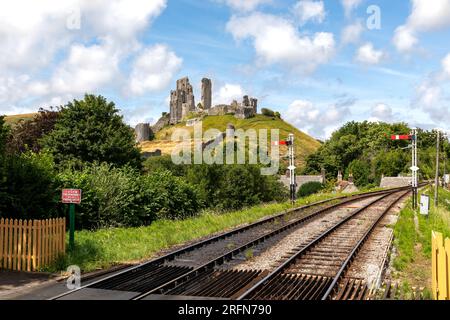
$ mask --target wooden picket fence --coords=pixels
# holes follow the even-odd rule
[[[444,239],[442,233],[432,231],[432,287],[433,295],[435,300],[450,300],[450,239]]]
[[[65,253],[66,227],[66,223],[65,218],[50,219],[44,220],[28,220],[6,219],[1,218],[0,221],[0,269],[14,270],[19,271],[38,271],[55,261],[58,255]]]

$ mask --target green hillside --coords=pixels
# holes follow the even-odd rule
[[[316,152],[321,145],[319,141],[304,133],[281,119],[269,117],[262,115],[257,115],[256,117],[248,119],[237,119],[232,115],[227,115],[223,116],[208,116],[203,119],[203,130],[204,132],[210,129],[216,129],[222,132],[226,130],[227,124],[233,124],[235,128],[244,130],[253,129],[257,130],[262,129],[267,129],[269,133],[271,129],[280,129],[280,139],[286,139],[291,132],[295,135],[295,150],[297,161],[297,165],[303,167],[307,156]],[[170,126],[163,129],[156,134],[155,140],[143,143],[141,147],[143,151],[154,151],[156,148],[162,150],[163,154],[169,154],[175,145],[170,141],[173,131],[180,128],[186,129],[193,132],[193,127],[186,127],[185,122],[174,126]],[[279,149],[282,156],[286,154],[287,148],[283,146]]]
[[[37,113],[32,113],[28,114],[23,114],[15,115],[5,116],[5,122],[12,127],[13,127],[19,122],[22,120],[29,120],[33,119],[34,115],[35,117]]]

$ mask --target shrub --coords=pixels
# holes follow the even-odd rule
[[[204,207],[203,202],[200,198],[197,188],[188,183],[182,178],[174,176],[170,171],[164,170],[159,170],[149,175],[143,177],[143,186],[148,192],[148,201],[146,204],[147,210],[155,214],[158,219],[182,219],[194,216]]]
[[[124,166],[129,165],[135,167],[141,167],[141,156],[139,151],[136,147],[134,131],[127,125],[123,122],[123,118],[119,114],[113,102],[108,102],[103,96],[85,95],[83,100],[74,100],[61,109],[58,119],[53,130],[42,140],[43,146],[49,149],[52,153],[58,165],[68,163],[75,164],[80,167],[86,162],[90,163],[95,162],[106,162],[118,166]]]
[[[37,154],[30,152],[19,155],[8,155],[3,158],[3,173],[0,172],[0,195],[3,199],[0,202],[0,216],[4,217],[20,219],[40,219],[53,217],[57,216],[57,204],[60,196],[57,187],[53,161],[52,156],[46,153]]]
[[[299,198],[304,197],[317,193],[322,190],[323,190],[323,186],[321,183],[317,182],[309,182],[305,184],[304,184],[300,187],[298,192],[297,195]]]
[[[60,174],[59,180],[61,188],[77,188],[82,189],[82,203],[77,209],[77,218],[76,223],[78,229],[94,229],[107,227],[138,226],[147,225],[159,218],[176,219],[192,216],[198,212],[202,206],[195,188],[188,184],[181,178],[175,177],[168,171],[157,171],[147,175],[141,175],[135,170],[129,167],[116,168],[106,164],[88,166],[80,171],[67,170]]]
[[[187,176],[187,180],[194,185],[198,186],[200,191],[200,196],[209,208],[216,208],[220,210],[232,210],[261,203],[261,202],[280,201],[286,199],[286,191],[283,185],[277,181],[275,177],[261,175],[259,166],[253,165],[196,165],[189,168]]]
[[[262,108],[261,111],[262,114],[269,117],[275,117],[275,112],[271,110],[266,108]]]
[[[171,172],[176,176],[185,176],[187,171],[188,166],[184,165],[180,165],[174,164],[170,155],[164,155],[164,156],[148,158],[143,164],[143,168],[144,172],[149,173],[155,172],[159,170],[167,170]]]
[[[54,111],[52,108],[49,110],[40,109],[37,115],[31,120],[21,121],[12,131],[8,143],[8,151],[11,153],[22,153],[30,150],[36,153],[42,151],[41,138],[52,131],[54,128],[59,115],[59,111]]]

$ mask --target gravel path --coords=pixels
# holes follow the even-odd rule
[[[166,263],[167,265],[174,266],[181,266],[198,267],[234,249],[262,236],[297,220],[329,206],[330,203],[320,205],[295,211],[273,221],[262,224],[244,232],[236,234],[221,240],[209,244],[190,252],[181,255],[174,260]]]
[[[249,270],[253,269],[266,270],[273,270],[295,252],[301,249],[318,236],[344,218],[350,215],[361,207],[373,201],[375,198],[369,198],[346,205],[341,206],[339,209],[331,211],[319,219],[315,219],[298,228],[294,231],[290,230],[257,246],[252,250],[238,256],[233,260],[227,264],[228,268],[239,270]]]
[[[349,268],[346,277],[363,279],[370,284],[380,276],[384,268],[393,237],[393,231],[392,226],[396,223],[399,213],[404,206],[407,198],[404,198],[390,210],[370,236],[368,240],[362,248],[354,261]]]

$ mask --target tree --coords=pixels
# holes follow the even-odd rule
[[[354,182],[357,187],[363,187],[368,185],[371,181],[370,172],[371,174],[370,169],[371,169],[369,164],[367,161],[357,160],[353,160],[349,166],[349,173],[352,173],[354,177]]]
[[[274,111],[273,111],[270,109],[266,108],[262,108],[261,111],[262,114],[269,117],[275,117],[275,115]]]
[[[9,128],[5,123],[4,116],[0,116],[0,160],[4,154],[6,146],[6,142],[9,134]]]
[[[31,120],[26,121],[22,121],[12,130],[7,146],[9,153],[22,153],[28,150],[35,152],[40,152],[42,148],[41,142],[41,138],[52,131],[54,129],[59,113],[59,112],[52,109],[48,110],[40,109],[38,114]]]
[[[118,110],[113,102],[108,102],[104,97],[91,95],[86,94],[83,100],[75,100],[69,103],[61,109],[60,114],[53,131],[48,134],[42,141],[44,146],[49,149],[58,165],[71,164],[76,166],[80,166],[85,162],[105,162],[117,166],[131,165],[133,167],[140,167],[141,163],[141,158],[140,153],[136,146],[134,133],[132,129],[123,122],[123,118],[118,114]]]

